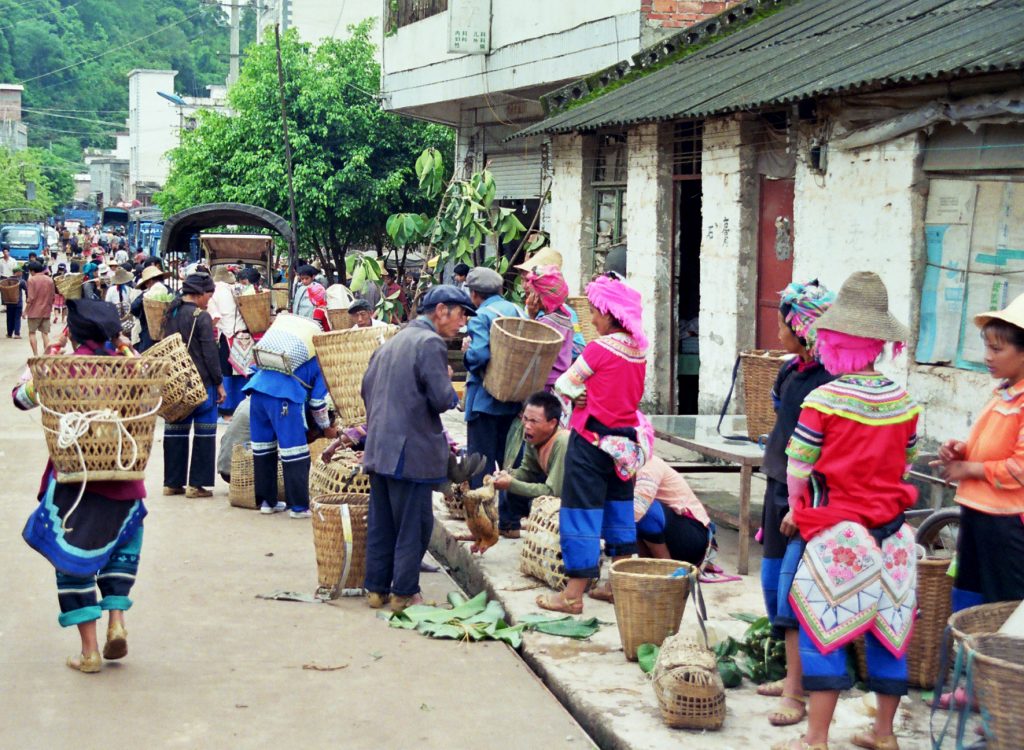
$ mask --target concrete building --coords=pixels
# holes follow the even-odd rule
[[[28,135],[27,124],[22,121],[22,96],[24,89],[23,85],[13,84],[0,84],[0,147],[16,151],[26,149],[28,145]]]
[[[77,203],[92,203],[94,196],[91,183],[91,178],[89,173],[75,173],[73,179],[75,188],[74,193],[74,201]]]
[[[750,0],[634,56],[625,85],[590,85],[619,74],[619,67],[598,72],[545,98],[549,118],[520,132],[525,141],[550,136],[552,180],[551,244],[562,251],[570,287],[602,269],[596,240],[610,215],[628,238],[628,278],[644,294],[646,327],[653,346],[645,401],[652,411],[715,414],[722,408],[739,351],[778,347],[775,318],[779,290],[791,280],[817,279],[836,290],[853,271],[876,270],[888,286],[892,311],[913,330],[906,352],[883,366],[926,406],[920,429],[929,441],[963,436],[992,390],[971,316],[1004,304],[1024,290],[1018,268],[1024,255],[1024,89],[1024,9],[1012,1],[950,6],[941,0],[917,2],[911,14],[895,3],[850,4],[844,0]],[[689,327],[699,329],[699,375],[689,375],[683,338]]]
[[[323,38],[345,38],[347,27],[371,17],[377,20],[371,38],[377,48],[379,56],[383,38],[382,24],[380,18],[385,0],[345,0],[341,2],[334,0],[264,0],[259,6],[257,18],[257,40],[262,41],[268,34],[273,38],[273,25],[280,24],[282,31],[295,27],[303,40],[316,42]]]

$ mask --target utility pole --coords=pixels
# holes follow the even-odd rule
[[[227,85],[230,86],[237,82],[239,75],[240,40],[240,27],[239,0],[231,0],[230,13],[230,26],[229,71],[227,79]]]
[[[280,34],[280,24],[275,24],[276,59],[278,76],[278,85],[283,131],[284,149],[285,153],[289,208],[291,228],[295,239],[295,246],[290,248],[289,259],[289,265],[287,277],[289,286],[289,304],[291,304],[294,287],[295,272],[297,261],[298,236],[299,236],[293,181],[293,168],[292,155],[288,128],[287,111],[285,95],[285,82],[282,58]]]

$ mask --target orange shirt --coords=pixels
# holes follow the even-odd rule
[[[995,396],[985,407],[972,429],[968,439],[965,460],[984,463],[985,480],[969,479],[960,482],[955,500],[960,504],[978,511],[994,515],[1012,515],[1024,513],[1024,379],[1012,386],[1003,385],[996,389]]]

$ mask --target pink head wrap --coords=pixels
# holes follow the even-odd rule
[[[527,291],[537,294],[545,312],[550,313],[555,311],[562,307],[568,296],[568,287],[558,267],[553,265],[536,267],[528,272],[524,280],[524,285]]]
[[[840,375],[859,371],[873,365],[884,350],[886,342],[880,339],[866,338],[827,329],[817,330],[817,350],[823,366],[833,375]],[[897,342],[893,346],[893,356],[900,354],[904,347],[903,343]]]
[[[649,342],[643,332],[642,311],[642,304],[639,292],[621,280],[605,275],[599,277],[586,286],[586,295],[590,304],[603,314],[609,314],[615,318],[630,335],[638,348],[646,348]]]

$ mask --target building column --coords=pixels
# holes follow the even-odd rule
[[[581,293],[591,275],[592,261],[592,223],[591,210],[592,198],[589,194],[589,182],[585,160],[585,136],[578,134],[554,135],[551,140],[550,153],[552,176],[549,216],[550,246],[561,253],[563,258],[562,270],[572,296]]]

